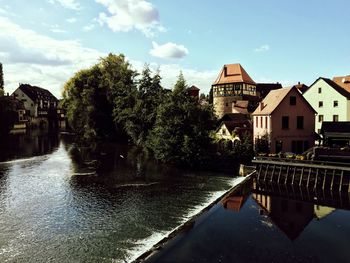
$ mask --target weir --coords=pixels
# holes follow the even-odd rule
[[[296,186],[316,191],[317,189],[341,192],[350,192],[350,164],[344,163],[328,162],[292,161],[264,158],[259,158],[252,161],[256,166],[256,179],[258,183],[269,183],[281,186]]]

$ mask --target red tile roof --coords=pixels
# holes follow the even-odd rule
[[[213,85],[223,84],[234,83],[246,83],[255,85],[256,84],[244,69],[240,64],[228,64],[224,65]]]
[[[333,81],[341,87],[345,89],[348,92],[350,92],[350,75],[345,76],[333,77]]]

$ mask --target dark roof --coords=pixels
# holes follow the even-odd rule
[[[242,120],[244,121],[224,121],[220,124],[219,128],[224,124],[230,133],[231,133],[237,128],[246,128],[250,129],[251,125],[251,122],[247,120]]]
[[[57,102],[58,100],[51,92],[47,90],[36,86],[32,86],[28,84],[20,84],[19,89],[21,89],[23,93],[25,93],[28,97],[34,101],[36,101],[40,99],[48,100],[53,102],[53,101]]]
[[[321,79],[325,81],[327,84],[333,88],[339,93],[348,99],[350,99],[350,93],[340,86],[333,81],[327,78],[319,77],[315,82],[311,84],[309,88],[304,91],[304,93],[312,87],[315,83]]]
[[[309,87],[306,85],[302,83],[299,83],[295,85],[292,87],[296,87],[299,91],[300,90],[301,93],[304,93]]]
[[[256,86],[256,92],[259,93],[262,98],[266,97],[267,94],[272,90],[281,89],[282,87],[283,86],[279,83],[258,83]]]
[[[329,132],[334,133],[350,133],[350,122],[348,121],[333,122],[327,121],[322,122],[321,133]]]
[[[186,90],[200,90],[200,89],[193,85]]]
[[[235,64],[225,64],[221,70],[218,76],[212,85],[224,84],[233,83],[246,83],[255,85],[256,84],[253,80],[239,63]]]
[[[234,121],[239,122],[249,120],[248,116],[246,115],[248,114],[234,113],[226,113],[220,120],[220,122],[225,121]]]

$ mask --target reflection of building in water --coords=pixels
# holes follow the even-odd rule
[[[230,210],[237,212],[241,211],[240,210],[243,206],[247,199],[250,194],[250,188],[248,187],[243,187],[239,192],[235,191],[229,195],[225,197],[224,198],[221,202],[224,208]]]
[[[263,210],[272,220],[276,226],[288,236],[292,240],[296,239],[313,218],[314,216],[314,204],[302,202],[279,197],[270,196],[259,194],[253,194],[254,199],[260,206]]]

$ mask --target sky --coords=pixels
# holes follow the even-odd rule
[[[0,61],[3,65],[5,85],[5,92],[12,93],[20,83],[27,83],[49,89],[56,97],[61,98],[64,83],[79,70],[92,66],[109,53],[124,54],[134,69],[141,72],[146,62],[154,71],[159,67],[162,80],[164,88],[172,88],[181,70],[188,84],[197,86],[204,93],[208,93],[213,82],[224,64],[240,63],[256,82],[281,82],[285,87],[300,82],[310,86],[318,77],[330,77],[350,74],[350,1],[346,0],[296,0],[292,1],[280,0],[102,0],[0,0]]]

